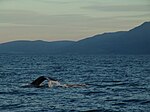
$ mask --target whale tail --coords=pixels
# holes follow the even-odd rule
[[[48,79],[44,76],[41,76],[39,77],[30,84],[37,87],[41,85],[40,84],[44,81]]]
[[[40,84],[44,81],[46,80],[51,81],[57,81],[57,80],[50,77],[41,76],[39,77],[30,84],[36,87],[40,87]]]

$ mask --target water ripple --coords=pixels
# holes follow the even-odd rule
[[[0,111],[8,112],[12,111],[18,112],[22,111],[31,112],[39,111],[50,112],[68,112],[72,111],[76,112],[80,111],[87,112],[149,112],[150,108],[150,74],[150,56],[134,56],[130,55],[126,56],[103,56],[94,55],[92,56],[78,56],[66,55],[62,56],[38,55],[2,55],[1,53],[0,58]],[[58,88],[60,87],[52,88],[23,88],[22,85],[30,84],[32,80],[41,75],[50,76],[55,78],[59,80],[62,84],[87,84],[87,87],[81,88]]]

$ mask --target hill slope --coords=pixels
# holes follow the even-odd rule
[[[96,35],[92,37],[81,40],[75,43],[69,51],[73,53],[75,52],[77,54],[150,54],[150,22],[146,22],[141,25],[131,30],[127,31],[121,32],[105,33],[100,35]]]

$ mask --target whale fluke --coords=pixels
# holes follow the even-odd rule
[[[56,79],[49,77],[43,76],[41,76],[36,79],[31,83],[29,83],[33,86],[38,87],[42,87],[40,86],[42,82],[46,80],[50,82],[50,81],[54,82],[58,81]]]
[[[41,76],[39,77],[30,84],[37,87],[39,87],[42,82],[48,79],[44,76]]]

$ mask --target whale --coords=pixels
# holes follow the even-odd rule
[[[43,76],[41,76],[39,77],[32,82],[30,84],[35,87],[41,87],[41,85],[46,79],[48,82],[48,86],[51,87],[55,84],[56,84],[59,82],[55,79],[50,77]]]
[[[41,76],[36,79],[31,83],[30,82],[31,85],[36,87],[40,87],[41,83],[45,81],[46,80],[48,79],[44,76]]]
[[[34,87],[38,88],[43,87],[45,86],[41,84],[46,80],[47,82],[48,80],[48,87],[50,88],[54,86],[59,87],[63,87],[67,88],[72,87],[84,87],[87,85],[85,84],[59,84],[61,83],[57,80],[51,77],[43,76],[39,76],[39,77],[32,81],[30,84],[23,86],[21,87]]]

